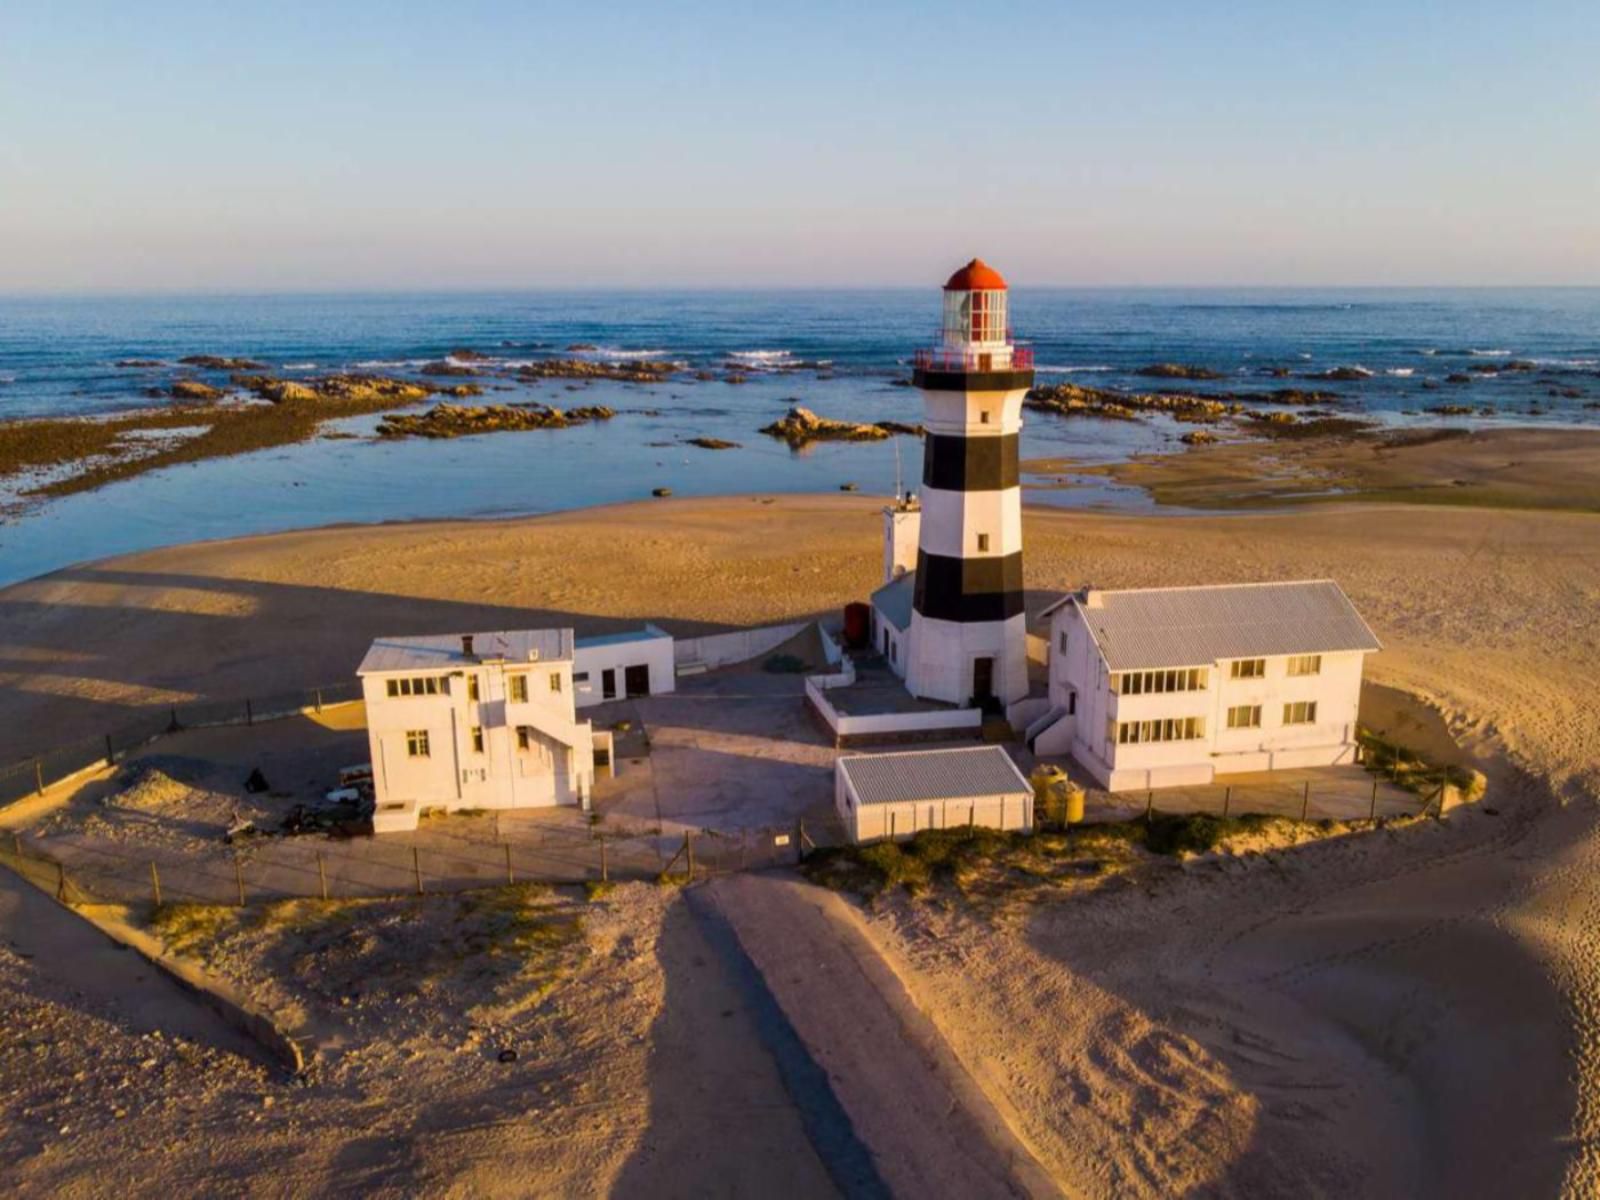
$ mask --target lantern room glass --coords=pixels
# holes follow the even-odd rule
[[[946,345],[1004,345],[1007,340],[1007,293],[1002,290],[979,290],[975,291],[947,291],[944,296],[943,340]]]

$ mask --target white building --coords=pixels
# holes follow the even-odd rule
[[[669,693],[675,690],[674,652],[675,644],[671,635],[648,623],[642,630],[580,638],[575,643],[574,677],[577,708],[583,708],[615,699]]]
[[[975,259],[952,275],[944,287],[944,314],[939,346],[916,353],[913,382],[923,393],[926,430],[921,504],[899,503],[885,511],[885,589],[875,596],[874,639],[914,697],[959,705],[1012,703],[1028,694],[1023,605],[1018,439],[1023,399],[1034,380],[1030,351],[1013,345],[1007,320],[1007,285],[997,272]],[[914,564],[907,583],[892,582]],[[909,612],[900,600],[909,593]]]
[[[1002,746],[986,746],[842,756],[836,760],[836,808],[850,840],[855,843],[912,836],[925,829],[959,828],[973,825],[1012,830],[1031,831],[1033,824],[1033,789]]]
[[[610,762],[610,735],[576,719],[575,644],[571,629],[484,632],[462,635],[381,638],[373,642],[357,671],[363,685],[376,800],[375,832],[414,828],[422,808],[517,808],[590,804],[597,745],[604,761]]]
[[[1231,773],[1354,762],[1360,686],[1365,655],[1381,645],[1335,581],[1310,581],[1109,591],[1091,589],[1064,599],[1044,611],[1050,622],[1048,711],[1027,729],[1028,741],[1039,755],[1070,754],[1110,791],[1201,784]]]

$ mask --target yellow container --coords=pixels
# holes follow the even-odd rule
[[[1060,768],[1050,764],[1039,764],[1029,778],[1034,790],[1036,812],[1046,820],[1058,819],[1068,824],[1082,822],[1084,815],[1084,792],[1073,784],[1067,774]]]

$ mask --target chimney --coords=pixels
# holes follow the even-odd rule
[[[474,658],[474,636],[470,634],[466,634],[461,637],[463,655],[468,658]]]

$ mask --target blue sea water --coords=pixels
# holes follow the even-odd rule
[[[881,291],[645,292],[0,298],[0,419],[107,413],[159,403],[144,394],[184,375],[222,383],[227,376],[176,365],[187,354],[251,357],[285,377],[349,369],[406,375],[458,348],[490,355],[495,372],[538,357],[648,358],[682,364],[684,371],[662,385],[534,383],[491,376],[488,400],[612,405],[620,416],[604,425],[437,441],[330,440],[173,468],[84,494],[10,510],[0,528],[0,583],[92,557],[175,542],[338,522],[537,512],[646,497],[662,485],[680,495],[829,490],[849,482],[872,494],[892,492],[897,466],[913,482],[921,469],[916,441],[822,446],[800,455],[756,432],[796,401],[837,419],[917,421],[919,395],[900,385],[911,350],[931,342],[940,314],[937,288]],[[1595,424],[1600,415],[1600,289],[1298,290],[1016,289],[1010,306],[1017,338],[1033,344],[1040,380],[1151,390],[1164,384],[1134,373],[1152,362],[1180,362],[1224,373],[1221,382],[1171,385],[1197,391],[1313,388],[1338,394],[1338,407],[1394,423],[1442,420],[1422,410],[1443,403],[1472,405],[1474,424]],[[1100,462],[1170,445],[1181,430],[1164,420],[1136,424],[1028,415],[1022,454]],[[1029,493],[1032,503],[1142,506],[1142,493],[1090,483]],[[739,441],[741,450],[710,452],[682,444],[696,434]],[[1336,366],[1371,372],[1354,382],[1311,378]],[[1518,359],[1535,369],[1491,376],[1476,369]],[[370,434],[374,417],[340,423],[347,432]],[[129,359],[158,361],[157,367],[116,366]]]

